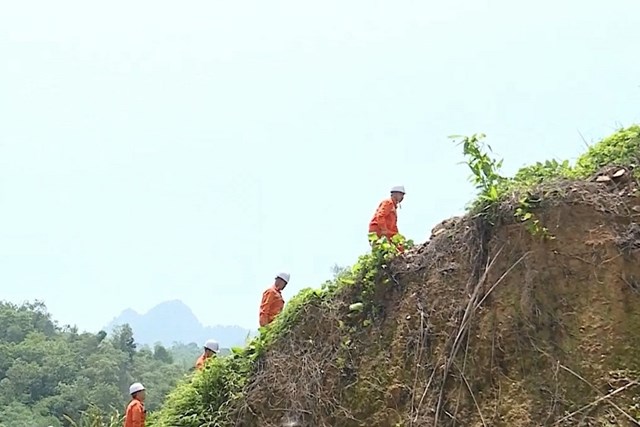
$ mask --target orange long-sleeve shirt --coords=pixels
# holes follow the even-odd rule
[[[261,328],[272,322],[275,318],[282,310],[284,306],[284,301],[281,294],[281,291],[274,286],[272,286],[263,292],[259,313],[259,323]]]
[[[393,199],[389,198],[382,201],[379,205],[369,225],[369,233],[375,232],[380,237],[386,236],[390,240],[394,235],[398,234],[397,221],[397,211],[396,213],[397,206]]]
[[[200,355],[196,362],[196,364],[195,366],[197,370],[199,370],[203,368],[205,363],[208,358],[204,353],[201,355]]]
[[[129,403],[126,411],[124,427],[145,427],[145,411],[143,402],[135,398]]]

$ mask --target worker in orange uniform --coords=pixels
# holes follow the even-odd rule
[[[276,276],[274,284],[263,293],[259,312],[259,323],[261,328],[271,323],[282,310],[284,306],[284,301],[281,293],[288,283],[291,276],[287,273],[280,273]]]
[[[204,347],[204,353],[197,359],[195,367],[197,371],[204,367],[206,361],[210,358],[216,356],[219,350],[219,344],[214,340],[210,339],[205,342]]]
[[[385,237],[390,241],[394,236],[398,234],[397,221],[397,208],[404,198],[405,194],[404,186],[393,186],[390,193],[390,198],[383,200],[379,205],[369,225],[369,233],[376,233],[378,238]],[[400,245],[396,246],[401,253],[405,249]]]
[[[124,427],[144,427],[145,423],[146,411],[144,407],[145,393],[145,387],[140,383],[134,383],[129,387],[129,392],[132,397],[132,399],[127,408],[125,416]]]

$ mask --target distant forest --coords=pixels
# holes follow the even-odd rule
[[[133,330],[126,324],[117,328],[109,334],[103,331],[96,333],[81,333],[74,327],[58,325],[51,317],[43,303],[39,302],[20,305],[0,302],[0,409],[0,427],[68,426],[67,417],[76,421],[87,413],[113,414],[116,410],[122,413],[128,400],[128,386],[135,381],[142,381],[148,390],[146,406],[151,413],[158,408],[166,395],[192,368],[202,348],[197,344],[175,344],[168,348],[158,344],[152,347],[138,345],[133,338]]]

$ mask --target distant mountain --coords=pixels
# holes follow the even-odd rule
[[[159,342],[166,346],[170,346],[177,342],[187,344],[194,342],[199,346],[210,338],[217,340],[221,346],[226,348],[243,345],[248,335],[254,332],[239,326],[203,326],[187,305],[178,300],[162,302],[144,314],[140,314],[130,308],[125,310],[105,327],[105,331],[110,332],[117,326],[127,323],[133,328],[134,338],[138,343],[152,345]]]

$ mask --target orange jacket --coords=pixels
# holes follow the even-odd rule
[[[397,221],[397,211],[396,213],[397,206],[395,202],[392,198],[382,200],[369,224],[369,233],[375,233],[380,237],[386,237],[390,240],[394,235],[398,234]]]
[[[274,286],[272,286],[263,292],[259,313],[259,323],[261,328],[272,322],[275,318],[282,310],[284,306],[284,301],[280,291]]]
[[[195,366],[197,370],[199,370],[203,368],[205,363],[208,358],[204,353],[201,355],[200,355],[196,362],[196,364]]]
[[[145,411],[143,402],[135,398],[129,403],[126,411],[124,427],[145,427],[145,417],[146,411]]]

